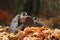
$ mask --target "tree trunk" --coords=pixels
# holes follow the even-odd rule
[[[44,0],[43,4],[44,10],[43,8],[43,13],[44,17],[46,17],[47,7],[47,0]]]

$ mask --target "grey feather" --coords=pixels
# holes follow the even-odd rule
[[[20,17],[20,15],[18,15],[14,18],[13,19],[10,26],[9,32],[14,33],[15,33],[16,27],[18,27],[18,21]]]
[[[37,18],[32,19],[34,20],[34,24],[37,26],[44,26],[48,27],[46,24]]]

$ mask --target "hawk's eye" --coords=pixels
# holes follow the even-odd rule
[[[55,36],[52,36],[52,39],[55,39]]]
[[[34,37],[37,37],[37,35],[34,35]]]

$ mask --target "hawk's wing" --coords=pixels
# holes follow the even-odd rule
[[[14,33],[15,33],[16,27],[18,27],[18,21],[20,17],[20,15],[18,15],[14,18],[13,19],[10,26],[9,32]]]
[[[44,26],[48,27],[46,24],[37,18],[35,18],[33,19],[36,26]]]

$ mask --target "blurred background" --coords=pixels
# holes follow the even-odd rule
[[[21,12],[23,12],[23,11],[28,13],[28,15],[32,16],[37,17],[51,28],[60,28],[60,0],[0,0],[0,25],[10,25],[11,20],[18,14]]]

